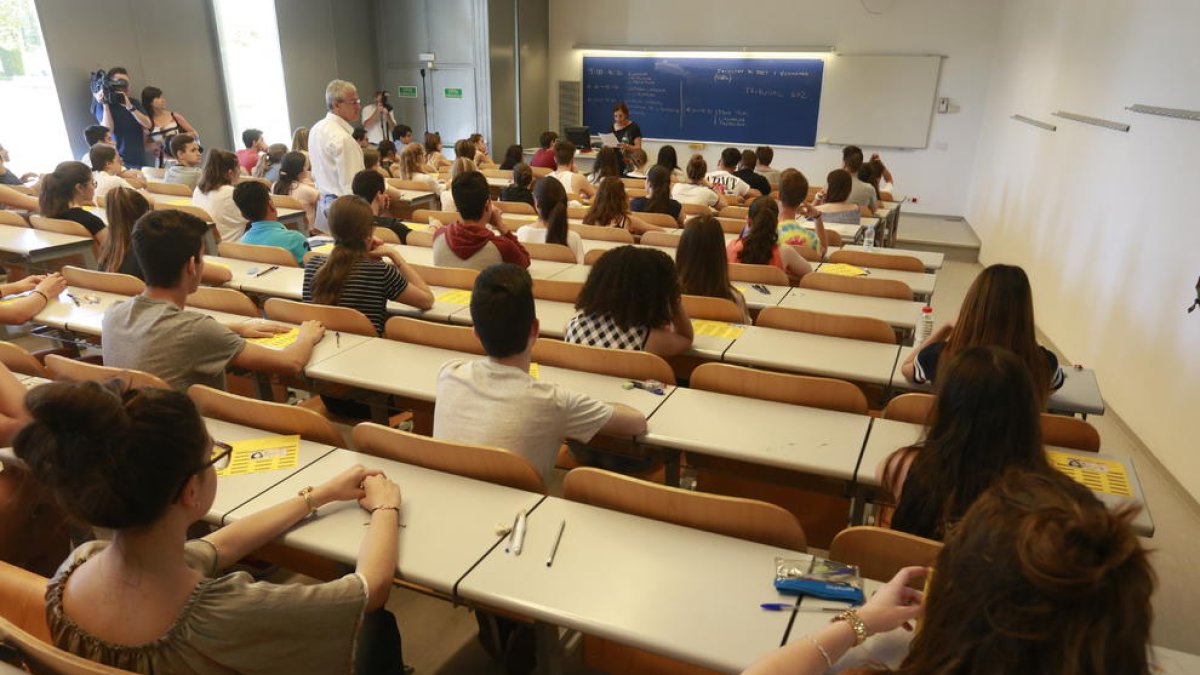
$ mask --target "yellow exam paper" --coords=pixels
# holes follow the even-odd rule
[[[329,243],[312,249],[312,252],[317,253],[323,255],[328,255],[332,254],[334,247],[333,243]]]
[[[471,291],[462,289],[452,289],[444,292],[437,296],[436,300],[440,302],[445,302],[450,304],[463,305],[469,305],[471,301]]]
[[[692,324],[696,335],[700,335],[731,339],[736,339],[740,337],[744,331],[744,326],[732,323],[698,319],[693,319]]]
[[[275,436],[232,442],[233,449],[229,465],[224,469],[217,472],[219,476],[232,476],[297,467],[300,439],[299,435]]]
[[[429,224],[425,223],[412,222],[408,221],[403,221],[403,224],[410,228],[410,229],[414,231],[425,232],[431,232],[432,228]]]
[[[296,341],[299,334],[299,328],[293,328],[286,332],[276,334],[270,337],[254,338],[249,338],[248,341],[262,345],[269,348],[278,349],[283,349]]]
[[[842,263],[826,263],[821,265],[817,271],[821,273],[831,274],[841,276],[865,276],[869,272],[859,267]]]
[[[1065,475],[1095,492],[1133,498],[1134,494],[1124,467],[1120,462],[1089,455],[1076,454],[1054,450],[1046,450],[1047,456],[1053,466]]]
[[[189,198],[180,198],[165,202],[170,205],[192,205],[193,201]]]

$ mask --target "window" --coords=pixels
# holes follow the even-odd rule
[[[232,147],[239,150],[244,147],[241,138],[242,131],[252,128],[262,130],[268,143],[289,143],[291,136],[274,0],[213,0],[226,91],[234,137]]]
[[[0,143],[8,152],[10,159],[6,165],[18,176],[30,172],[49,172],[61,161],[71,157],[71,149],[37,14],[34,0],[0,0],[0,100],[5,102],[0,108]]]

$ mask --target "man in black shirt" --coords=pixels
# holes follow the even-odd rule
[[[747,149],[741,152],[741,160],[737,171],[732,174],[743,180],[753,189],[757,190],[763,195],[770,195],[772,190],[768,180],[763,176],[754,171],[758,161],[757,154],[752,150]]]
[[[128,168],[138,169],[146,165],[144,145],[144,132],[153,125],[137,101],[129,96],[130,80],[127,70],[119,66],[110,69],[107,73],[107,79],[111,82],[122,82],[122,86],[114,86],[116,97],[115,105],[110,105],[103,89],[94,93],[94,101],[91,107],[92,113],[100,124],[111,129],[116,140],[118,151]]]

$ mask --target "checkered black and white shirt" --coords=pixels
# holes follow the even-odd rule
[[[642,351],[650,333],[649,327],[642,326],[625,329],[618,326],[609,315],[580,314],[571,318],[567,323],[564,338],[566,342],[598,347]]]

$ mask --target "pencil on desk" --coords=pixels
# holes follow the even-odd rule
[[[565,518],[560,524],[552,549],[546,562],[546,566],[551,567],[554,561],[565,527]]]

